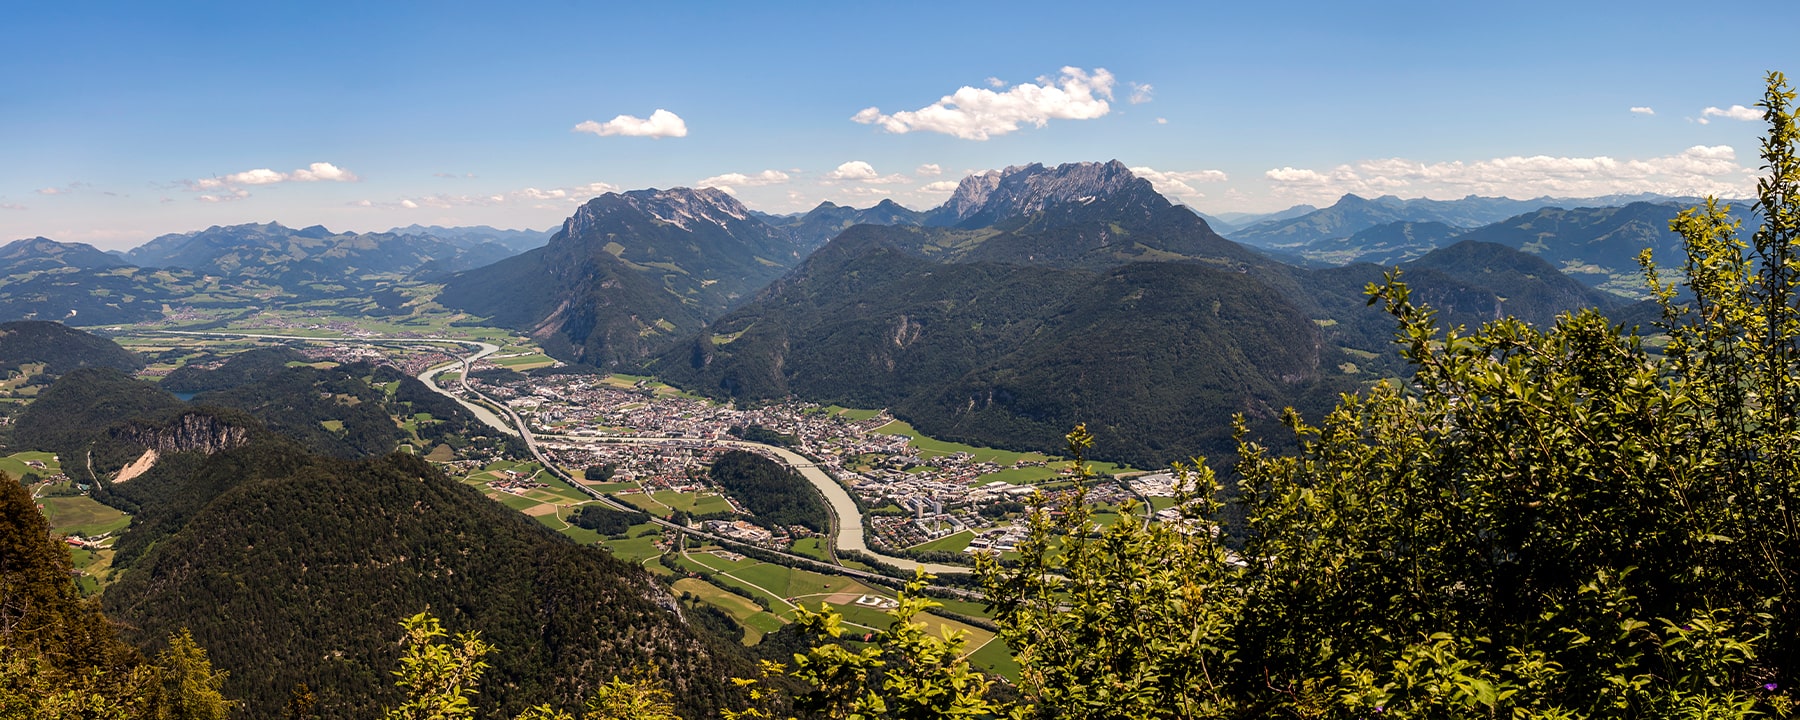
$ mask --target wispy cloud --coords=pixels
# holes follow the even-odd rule
[[[1647,115],[1655,115],[1655,112],[1653,108],[1645,106],[1634,106],[1629,108],[1629,112],[1636,114]]]
[[[1158,192],[1180,198],[1204,198],[1204,194],[1193,187],[1190,183],[1211,183],[1228,181],[1229,177],[1225,172],[1217,170],[1177,171],[1160,171],[1150,167],[1132,167],[1130,172],[1151,182]]]
[[[1079,120],[1099,118],[1109,113],[1115,77],[1102,67],[1090,72],[1074,67],[1064,67],[1059,78],[1040,78],[1037,83],[1024,83],[1002,91],[966,86],[919,110],[884,113],[877,107],[868,107],[851,116],[853,121],[877,126],[889,133],[936,132],[964,139],[983,141],[993,136],[1015,132],[1023,123],[1043,128],[1051,119]]]
[[[35,191],[38,195],[53,196],[71,194],[92,186],[84,182],[73,182],[66,185],[58,187],[48,187],[39,189]]]
[[[198,195],[196,199],[202,202],[213,203],[217,203],[232,202],[249,197],[251,194],[246,190],[239,188],[225,188],[223,192],[207,193]]]
[[[1150,84],[1141,84],[1133,82],[1128,84],[1130,89],[1128,97],[1128,103],[1135,105],[1150,102],[1153,98],[1154,87]]]
[[[610,183],[594,182],[580,185],[547,189],[528,187],[509,191],[483,194],[464,194],[444,193],[404,197],[398,200],[385,202],[363,199],[348,203],[351,207],[409,210],[423,208],[441,209],[467,207],[523,206],[538,209],[549,209],[579,204],[599,195],[618,191],[619,187]]]
[[[704,178],[696,183],[696,187],[711,187],[735,194],[737,188],[765,186],[786,183],[792,178],[789,174],[781,171],[770,169],[755,174],[729,173]]]
[[[921,176],[934,176],[941,175],[943,171],[940,165],[933,163],[921,164],[915,171],[915,174]]]
[[[648,119],[622,114],[605,123],[600,123],[590,120],[579,123],[573,128],[573,132],[584,132],[602,136],[621,136],[658,138],[669,137],[685,137],[689,132],[684,120],[672,112],[659,108],[652,113]]]
[[[1321,170],[1286,167],[1265,171],[1276,195],[1306,202],[1328,201],[1343,193],[1369,194],[1404,193],[1412,196],[1455,197],[1471,194],[1530,198],[1547,195],[1589,197],[1613,194],[1649,192],[1677,196],[1745,196],[1753,190],[1752,170],[1739,164],[1732,146],[1693,146],[1677,154],[1643,159],[1618,159],[1607,157],[1512,156],[1472,162],[1460,161],[1425,163],[1400,158],[1369,160]]]

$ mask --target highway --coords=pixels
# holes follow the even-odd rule
[[[517,431],[485,407],[469,402],[458,395],[438,386],[434,378],[445,370],[459,366],[463,369],[461,384],[465,390],[469,390],[466,379],[470,365],[475,361],[499,351],[500,347],[482,341],[442,338],[371,338],[325,337],[210,331],[153,330],[148,332],[189,336],[292,340],[326,343],[382,344],[456,344],[476,347],[478,351],[459,360],[429,368],[416,377],[430,389],[452,399],[471,411],[479,420],[498,430],[516,435]]]
[[[539,444],[539,439],[572,444],[612,443],[665,444],[697,441],[691,438],[655,437],[602,437],[555,435],[536,436],[516,412],[476,391],[467,381],[471,363],[499,351],[499,346],[479,341],[443,338],[364,338],[300,336],[212,331],[167,331],[151,331],[179,335],[307,341],[326,343],[393,344],[459,344],[476,348],[476,352],[455,361],[438,365],[423,371],[416,377],[429,388],[458,402],[491,428],[521,437],[530,452],[547,471],[571,486],[610,507],[624,512],[639,513],[640,509],[623,504],[577,481],[555,463]],[[839,550],[859,552],[906,572],[921,569],[934,575],[972,573],[971,568],[937,563],[928,563],[880,554],[866,548],[863,516],[847,490],[812,461],[785,448],[739,440],[707,440],[712,443],[757,450],[779,458],[807,479],[825,498],[830,511],[833,545]],[[887,579],[892,578],[781,551],[757,548],[805,565],[866,579]],[[740,541],[697,530],[651,516],[653,523],[727,545],[748,546]],[[476,403],[436,383],[435,376],[457,366],[463,369],[458,383],[462,391],[483,402]]]

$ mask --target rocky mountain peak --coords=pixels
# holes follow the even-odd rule
[[[934,212],[935,224],[961,224],[975,217],[987,221],[1036,213],[1055,205],[1090,201],[1110,196],[1147,181],[1139,180],[1121,161],[1070,163],[1051,168],[1035,163],[965,177],[948,201]]]
[[[605,218],[620,213],[640,213],[661,222],[671,224],[686,230],[695,230],[697,225],[710,224],[728,230],[734,225],[751,219],[750,211],[731,195],[715,188],[692,188],[678,187],[664,190],[650,189],[605,194],[583,205],[565,222],[564,231],[573,237],[582,234]]]

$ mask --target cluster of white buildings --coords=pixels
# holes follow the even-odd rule
[[[981,478],[1008,468],[961,453],[924,457],[905,436],[874,432],[892,420],[885,412],[859,422],[806,403],[786,403],[746,409],[672,393],[641,381],[628,388],[595,376],[565,375],[499,382],[477,381],[484,393],[501,400],[546,434],[629,437],[635,435],[691,439],[674,444],[587,443],[546,445],[569,467],[615,464],[614,481],[643,483],[647,490],[706,491],[704,467],[729,447],[713,441],[729,440],[732,427],[756,426],[797,438],[798,451],[815,459],[871,508],[889,508],[866,518],[876,546],[895,551],[956,533],[972,532],[971,551],[1009,551],[1025,533],[1021,523],[985,518],[979,510],[997,503],[1025,502],[1040,488]],[[1166,473],[1097,483],[1088,490],[1091,502],[1118,503],[1132,497],[1173,496],[1172,478]],[[739,528],[749,542],[758,533]],[[1018,466],[1043,465],[1042,461],[1022,461]]]

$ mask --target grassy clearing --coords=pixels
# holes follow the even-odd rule
[[[692,515],[704,515],[721,512],[731,512],[731,506],[723,497],[712,493],[681,493],[670,491],[653,492],[654,500],[674,510],[684,511]]]
[[[910,550],[919,551],[943,551],[960,552],[966,548],[974,537],[973,531],[965,531],[956,533],[928,542],[913,546]]]
[[[817,537],[805,538],[795,541],[790,548],[790,552],[801,555],[829,562],[830,558],[826,552],[822,539]]]
[[[760,561],[748,558],[743,558],[736,560],[729,560],[709,552],[696,552],[690,551],[687,556],[688,560],[699,565],[704,568],[716,571],[735,571],[761,564]]]
[[[859,422],[874,418],[883,411],[877,410],[847,408],[836,405],[830,405],[823,409],[831,413],[838,415],[854,422]]]
[[[939,604],[943,611],[974,617],[989,618],[984,602],[939,598],[934,597],[930,600]]]
[[[524,511],[529,508],[536,507],[541,504],[538,500],[505,492],[496,492],[488,496],[514,510]]]
[[[1027,453],[980,447],[934,439],[922,434],[905,421],[894,420],[876,429],[877,433],[907,437],[911,439],[911,446],[918,450],[922,459],[958,453],[969,453],[975,462],[991,462],[1004,466],[1015,465],[1020,462],[1047,462],[1045,467],[1009,468],[982,476],[981,482],[1000,480],[1013,483],[1037,482],[1055,477],[1058,471],[1070,468],[1071,462],[1033,451]],[[1088,463],[1091,470],[1099,475],[1131,471],[1130,466],[1099,462]]]
[[[0,471],[4,472],[15,481],[27,473],[34,473],[45,477],[63,472],[53,453],[45,452],[20,452],[0,459]],[[43,469],[34,468],[26,465],[27,461],[43,462],[47,466]]]
[[[637,528],[646,526],[635,526],[632,531],[632,536],[622,540],[605,540],[602,544],[609,549],[616,558],[630,563],[640,563],[657,558],[663,551],[654,545],[662,537],[658,533],[636,536]],[[652,570],[663,567],[659,562]],[[656,526],[645,524],[650,527]],[[667,569],[663,568],[666,574]]]
[[[630,493],[611,496],[616,500],[633,506],[656,517],[666,517],[672,512],[671,508],[659,502],[649,494],[641,493]]]
[[[746,630],[741,642],[747,646],[758,644],[763,636],[785,624],[781,619],[767,612],[750,600],[698,579],[683,578],[672,584],[677,591],[690,594],[724,611]]]
[[[976,462],[993,462],[1003,465],[1012,465],[1022,460],[1035,461],[1049,460],[1049,456],[1039,453],[1025,453],[989,448],[984,448],[934,439],[920,433],[907,422],[896,420],[874,430],[878,433],[909,437],[913,447],[919,450],[922,457],[931,457],[966,452],[971,454]]]
[[[100,535],[121,530],[130,525],[131,516],[113,508],[103,505],[87,496],[39,498],[38,502],[43,505],[44,512],[53,530],[58,533],[88,536]]]
[[[1013,657],[1010,647],[1003,641],[998,638],[994,638],[968,656],[969,663],[977,668],[1002,676],[1016,683],[1019,679],[1020,669],[1019,665]]]
[[[553,365],[555,361],[547,356],[540,354],[533,354],[513,357],[501,358],[493,360],[495,364],[505,368],[520,371]]]
[[[580,544],[587,545],[603,543],[606,537],[595,531],[577,526],[569,525],[566,521],[566,517],[562,518],[555,516],[540,516],[539,520],[555,530]],[[557,520],[553,525],[551,520]],[[566,515],[567,509],[562,512]]]

